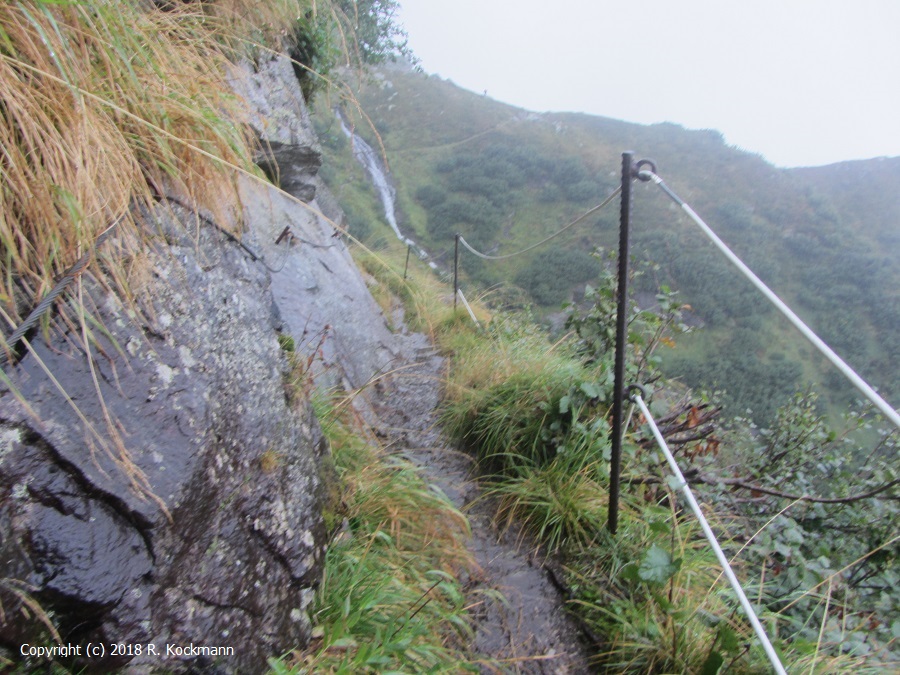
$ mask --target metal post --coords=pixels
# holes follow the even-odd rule
[[[454,272],[453,276],[454,288],[454,312],[456,311],[457,305],[457,297],[459,288],[458,283],[459,246],[460,233],[456,233],[455,236],[454,261]]]
[[[608,528],[611,534],[615,535],[617,530],[621,463],[621,450],[623,414],[625,391],[625,356],[627,345],[627,314],[629,251],[629,238],[631,187],[634,174],[633,153],[625,152],[622,156],[622,171],[620,225],[616,300],[617,304],[616,339],[614,373],[613,423],[611,434],[610,485],[608,511]]]
[[[407,278],[408,265],[410,256],[411,249],[412,245],[408,244],[406,259],[404,270],[403,279],[406,280]]]

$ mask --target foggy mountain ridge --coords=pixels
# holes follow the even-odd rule
[[[383,69],[357,94],[380,139],[361,120],[355,120],[358,132],[383,145],[397,192],[401,228],[436,255],[450,248],[456,230],[477,246],[501,254],[519,250],[548,235],[601,200],[619,184],[622,151],[655,160],[659,175],[700,214],[739,256],[852,366],[890,398],[897,390],[893,368],[900,354],[900,263],[895,255],[900,219],[900,158],[877,158],[809,168],[777,168],[758,155],[728,145],[718,130],[691,130],[672,123],[643,125],[580,113],[534,113],[462,89],[442,78],[395,67]],[[654,185],[635,184],[632,253],[638,265],[656,265],[654,274],[640,278],[636,291],[655,291],[658,284],[671,285],[704,322],[705,330],[681,340],[681,348],[665,355],[667,373],[699,388],[728,388],[727,398],[735,412],[750,408],[764,421],[791,392],[812,383],[841,407],[857,398],[805,343],[707,242]],[[618,209],[612,207],[562,239],[548,270],[544,251],[496,264],[464,258],[463,271],[469,283],[481,288],[499,284],[523,289],[531,301],[552,311],[592,275],[586,254],[598,246],[616,248]],[[322,112],[316,117],[327,157],[341,151]]]

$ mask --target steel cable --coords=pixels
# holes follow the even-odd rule
[[[698,521],[724,572],[759,640],[775,672],[781,675],[786,675],[786,672],[740,583],[730,565],[690,488],[644,401],[638,393],[634,393],[631,398],[641,410],[647,423],[650,427],[658,446],[663,453],[676,479],[678,488],[680,488]]]
[[[38,323],[43,315],[47,312],[57,298],[81,275],[88,265],[97,249],[108,239],[114,229],[124,220],[124,214],[120,216],[101,233],[89,251],[84,254],[70,267],[49,292],[32,310],[26,318],[5,341],[7,349],[12,354],[12,358],[8,353],[0,354],[0,365],[5,365],[9,362],[15,363],[18,359],[15,355],[18,344]]]
[[[765,284],[755,274],[715,233],[689,205],[685,202],[654,172],[647,170],[639,172],[639,177],[650,180],[660,187],[701,229],[712,242],[765,297],[877,408],[881,412],[898,428],[900,428],[900,415],[864,380],[844,361],[811,329]]]
[[[460,235],[459,240],[470,252],[480,258],[487,260],[502,260],[514,257],[528,252],[550,241],[583,221],[606,206],[621,193],[621,187],[617,187],[608,198],[598,205],[592,208],[571,222],[555,233],[544,239],[520,251],[514,253],[497,256],[493,256],[479,252],[475,249]]]

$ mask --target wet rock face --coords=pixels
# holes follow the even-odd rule
[[[321,163],[321,151],[311,125],[308,111],[290,61],[285,55],[254,63],[245,62],[234,67],[229,79],[233,89],[247,104],[250,124],[260,139],[260,148],[255,160],[274,183],[290,194],[308,203],[315,197],[315,178]]]
[[[107,291],[85,278],[86,305],[104,330],[92,328],[90,360],[79,329],[53,332],[50,341],[35,340],[35,351],[7,374],[27,408],[9,386],[0,385],[0,642],[0,653],[21,661],[20,646],[56,644],[28,604],[35,600],[52,618],[63,644],[106,643],[105,657],[75,664],[92,668],[177,671],[210,665],[228,672],[262,672],[268,658],[306,643],[310,633],[306,609],[318,578],[325,537],[319,502],[319,461],[327,450],[310,408],[288,403],[284,387],[286,361],[275,336],[276,318],[266,270],[212,228],[195,229],[191,216],[160,210],[155,214],[167,236],[150,255],[143,283],[134,282],[142,319]],[[191,646],[234,649],[224,659],[195,652],[166,648]],[[109,644],[143,645],[143,650],[113,657]]]
[[[270,264],[277,265],[278,273],[272,274],[272,291],[285,332],[293,337],[298,352],[310,359],[310,371],[319,387],[326,390],[338,388],[350,391],[363,387],[396,365],[398,356],[393,334],[353,260],[346,244],[324,218],[318,217],[279,194],[248,191],[241,197],[248,214],[257,214],[246,236]],[[272,244],[286,226],[294,235],[291,244]],[[319,208],[315,200],[311,206]]]
[[[292,196],[309,202],[309,208],[297,204],[295,200],[273,190],[265,191],[245,179],[240,181],[246,231],[245,237],[272,267],[272,292],[283,323],[282,329],[294,339],[297,351],[310,359],[310,371],[320,388],[354,390],[369,384],[397,365],[399,356],[393,334],[335,225],[342,225],[344,217],[337,204],[315,175],[320,161],[319,149],[291,62],[282,56],[252,66],[249,62],[236,66],[230,77],[231,86],[248,104],[250,123],[262,139],[263,155],[257,160],[271,176],[276,171],[269,159],[274,157],[280,186]],[[286,227],[294,234],[289,246],[281,236]]]

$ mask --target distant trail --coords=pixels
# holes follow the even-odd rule
[[[398,336],[399,354],[392,368],[396,369],[384,391],[373,404],[382,425],[381,431],[387,438],[390,451],[399,453],[420,467],[425,480],[440,487],[456,506],[466,512],[470,520],[472,535],[468,545],[481,570],[469,580],[469,593],[473,603],[480,603],[474,611],[475,629],[474,652],[499,660],[505,672],[542,675],[592,673],[588,664],[589,652],[581,640],[581,630],[564,609],[564,600],[544,565],[544,559],[528,538],[516,531],[499,533],[492,523],[493,508],[490,500],[485,500],[473,470],[473,458],[447,445],[438,426],[437,410],[444,376],[444,362],[424,335],[406,332],[405,328]],[[508,602],[502,603],[478,591],[499,590]],[[402,326],[402,313],[398,313],[393,324]],[[482,672],[495,673],[496,669],[485,667]]]

